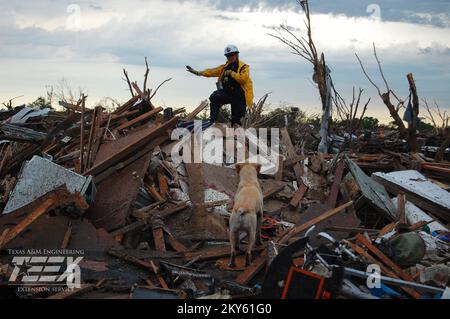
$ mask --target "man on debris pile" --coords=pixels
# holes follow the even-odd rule
[[[218,114],[221,106],[227,104],[231,104],[231,124],[233,128],[241,127],[241,119],[245,116],[247,107],[250,108],[253,103],[253,84],[250,75],[250,67],[241,60],[239,60],[239,52],[237,47],[233,45],[229,45],[224,49],[224,54],[227,59],[226,63],[215,68],[198,71],[187,65],[187,71],[199,76],[210,77],[218,77],[217,90],[210,95],[210,123],[213,124],[217,121]]]

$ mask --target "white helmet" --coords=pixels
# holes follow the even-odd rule
[[[239,52],[238,48],[234,45],[228,45],[224,50],[224,55],[227,55],[233,53],[239,53]]]

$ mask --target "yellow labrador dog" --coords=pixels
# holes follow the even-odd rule
[[[236,267],[235,259],[237,250],[239,249],[239,237],[240,231],[246,232],[248,241],[248,246],[246,252],[246,266],[249,266],[251,262],[251,252],[256,241],[257,245],[261,245],[261,228],[263,213],[263,194],[258,179],[258,174],[261,168],[261,164],[253,163],[240,163],[235,165],[237,171],[240,176],[240,180],[237,192],[235,196],[234,204],[230,218],[230,233],[231,255],[229,265],[231,267]]]

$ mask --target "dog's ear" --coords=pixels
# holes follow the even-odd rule
[[[238,174],[239,174],[241,170],[245,164],[246,163],[237,163],[236,165],[235,163],[235,168]]]
[[[256,170],[258,174],[260,173],[262,165],[259,163],[252,163],[252,164]]]

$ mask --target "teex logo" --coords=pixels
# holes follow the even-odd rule
[[[34,285],[37,283],[41,284],[46,283],[46,284],[67,285],[68,289],[81,288],[81,272],[79,264],[84,257],[54,256],[50,257],[42,256],[14,256],[11,262],[14,268],[9,279],[9,283],[19,283],[23,285]]]

